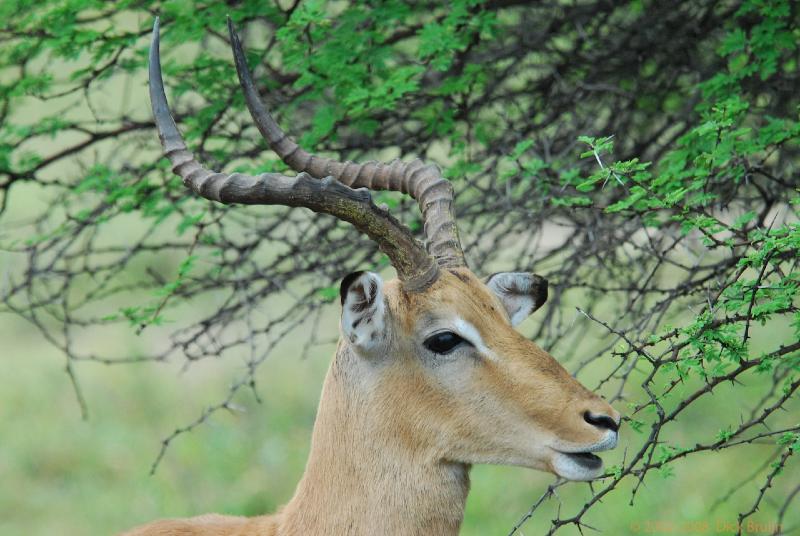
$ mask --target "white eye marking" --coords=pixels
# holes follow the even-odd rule
[[[459,317],[456,317],[453,324],[455,332],[468,341],[484,356],[491,359],[496,359],[496,357],[492,351],[486,346],[478,330],[470,323]]]

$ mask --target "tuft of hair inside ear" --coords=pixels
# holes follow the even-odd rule
[[[340,290],[342,305],[341,329],[345,339],[360,350],[365,351],[375,348],[385,340],[386,330],[385,316],[386,312],[382,287],[382,280],[377,274],[370,272],[357,272],[344,278]]]
[[[494,292],[503,304],[512,325],[516,326],[545,303],[548,294],[547,281],[543,278],[537,275],[525,272],[502,272],[491,275],[486,281],[487,286]]]

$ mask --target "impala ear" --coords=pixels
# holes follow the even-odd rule
[[[545,303],[548,292],[548,285],[546,280],[538,275],[522,272],[502,272],[491,275],[486,281],[487,286],[494,292],[503,304],[514,327]]]
[[[341,329],[345,338],[362,351],[367,351],[377,347],[385,340],[386,334],[385,323],[386,310],[382,288],[382,281],[379,275],[371,272],[356,272],[344,277],[340,287],[340,294],[342,306]]]

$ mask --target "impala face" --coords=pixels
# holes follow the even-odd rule
[[[541,305],[546,297],[546,281],[526,273],[496,273],[485,284],[464,268],[443,271],[434,285],[423,293],[406,293],[397,280],[383,284],[378,275],[364,272],[351,275],[342,285],[343,310],[342,323],[343,341],[373,371],[364,375],[375,379],[361,384],[373,396],[370,403],[382,408],[388,435],[393,433],[411,449],[421,449],[426,456],[463,464],[486,463],[524,466],[547,471],[572,480],[589,480],[602,474],[602,461],[594,453],[616,447],[620,416],[610,405],[577,382],[553,357],[516,331],[513,327]]]

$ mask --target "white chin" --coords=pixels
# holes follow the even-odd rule
[[[552,466],[555,472],[563,478],[576,481],[586,481],[595,479],[603,473],[603,461],[598,457],[590,453],[570,454],[557,452],[552,461]]]

